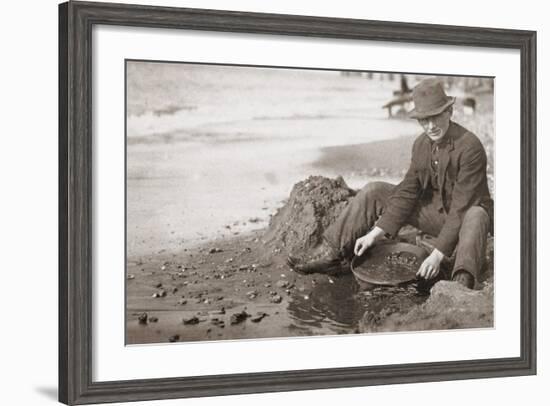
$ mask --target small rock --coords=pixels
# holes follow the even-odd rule
[[[162,287],[162,283],[157,283],[155,286],[155,288],[161,288]]]
[[[176,303],[179,305],[183,305],[187,304],[187,300],[185,299],[181,299]]]
[[[258,292],[256,291],[250,291],[245,294],[251,299],[255,299],[258,295]]]
[[[184,318],[183,320],[183,324],[186,325],[194,325],[199,323],[201,321],[195,316],[194,316],[190,318]]]
[[[131,274],[128,274],[127,277],[128,281],[129,280],[135,279],[135,275]]]
[[[289,286],[289,282],[286,280],[279,280],[276,284],[277,287],[280,288],[287,288]]]
[[[158,292],[157,292],[152,295],[153,298],[162,298],[166,297],[166,291],[162,290]]]
[[[223,252],[223,250],[219,248],[211,248],[209,251],[210,254],[219,253]]]
[[[243,310],[242,312],[234,313],[235,314],[231,315],[230,322],[232,325],[238,324],[246,320],[250,315]]]
[[[277,304],[282,302],[282,297],[280,295],[276,294],[277,295],[272,296],[270,300],[272,303],[276,303]]]
[[[147,324],[148,319],[148,315],[147,313],[143,313],[138,316],[138,320],[139,324]]]
[[[252,317],[251,320],[252,322],[256,323],[260,322],[263,318],[267,316],[267,314],[263,312],[259,312],[255,315],[257,316]]]
[[[225,323],[224,321],[217,318],[213,318],[210,323],[218,327],[223,328],[225,327]]]
[[[175,342],[179,341],[180,337],[179,335],[172,335],[174,336],[170,336],[168,340],[170,341],[168,342]]]
[[[154,323],[158,322],[158,318],[156,317],[150,317],[149,320],[150,322]]]

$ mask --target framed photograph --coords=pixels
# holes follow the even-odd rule
[[[59,6],[59,311],[59,400],[67,405],[525,375],[536,374],[536,32],[528,31],[68,1]]]

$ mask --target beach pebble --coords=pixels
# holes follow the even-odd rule
[[[161,288],[162,287],[162,283],[157,283],[155,286],[155,288]]]
[[[209,251],[210,254],[218,253],[223,252],[223,250],[219,248],[211,248]]]
[[[225,309],[223,306],[221,309],[217,310],[213,310],[208,312],[208,314],[213,315],[218,315],[225,314]]]
[[[276,294],[277,295],[272,296],[270,300],[272,303],[276,303],[277,304],[282,302],[282,297],[280,295]]]
[[[155,323],[158,322],[158,318],[156,317],[150,317],[149,320],[149,322]]]
[[[276,284],[277,287],[280,288],[286,288],[291,284],[286,280],[279,280]]]
[[[128,281],[129,280],[135,279],[135,275],[131,274],[128,274],[127,277]]]
[[[168,340],[170,341],[168,342],[176,342],[180,340],[180,336],[178,335],[172,335],[174,336],[170,336]]]
[[[263,312],[259,312],[249,320],[253,321],[252,322],[256,323],[260,322],[263,318],[267,316],[267,314]]]
[[[224,321],[217,318],[213,318],[211,321],[211,324],[221,328],[223,328],[225,327],[225,323]]]
[[[250,316],[247,312],[243,310],[243,311],[236,313],[232,314],[230,318],[230,323],[233,325],[238,324],[244,321]]]
[[[200,321],[197,316],[194,316],[190,318],[185,318],[182,320],[184,325],[194,325],[199,323]]]
[[[147,313],[143,313],[138,316],[138,320],[139,324],[147,324],[148,319],[148,315]]]
[[[166,297],[166,291],[162,290],[158,292],[157,292],[152,295],[153,298],[162,298]]]
[[[182,298],[183,299],[178,300],[177,304],[179,305],[183,305],[187,304],[187,300]]]
[[[254,299],[258,296],[258,292],[256,291],[250,291],[245,294],[250,298],[248,299]]]

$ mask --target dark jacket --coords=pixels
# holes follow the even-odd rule
[[[392,236],[396,235],[401,227],[406,224],[416,205],[425,203],[429,200],[436,199],[436,206],[441,212],[445,211],[447,215],[445,223],[434,244],[437,249],[447,256],[451,256],[458,241],[458,236],[464,214],[471,206],[480,206],[485,208],[492,220],[493,214],[493,201],[489,192],[487,177],[487,158],[485,150],[479,139],[463,127],[451,121],[446,137],[449,144],[446,148],[441,150],[439,166],[440,192],[432,193],[431,178],[431,141],[427,135],[423,134],[416,139],[413,145],[410,166],[402,182],[398,185],[390,198],[382,215],[376,225]]]

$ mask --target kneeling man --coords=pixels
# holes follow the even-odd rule
[[[430,280],[439,274],[442,260],[455,254],[454,265],[450,277],[469,288],[473,287],[484,263],[487,237],[491,227],[493,214],[493,201],[489,192],[487,176],[487,157],[483,146],[477,136],[451,120],[455,98],[446,95],[441,83],[436,79],[431,78],[420,82],[413,90],[414,109],[409,113],[409,117],[417,119],[424,132],[414,141],[410,166],[403,180],[397,186],[384,182],[373,182],[368,184],[354,197],[335,222],[325,232],[323,242],[313,255],[303,259],[289,256],[288,263],[296,271],[305,273],[320,272],[334,272],[341,264],[342,260],[361,255],[385,235],[395,237],[402,226],[409,224],[432,236],[436,236],[433,250],[420,266],[417,276]]]

